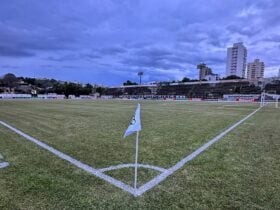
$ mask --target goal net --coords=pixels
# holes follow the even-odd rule
[[[275,104],[275,108],[278,108],[279,106],[280,95],[278,94],[273,93],[269,93],[263,92],[260,97],[260,106],[263,106],[267,104]]]

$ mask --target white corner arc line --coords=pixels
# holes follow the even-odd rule
[[[97,169],[91,167],[67,155],[59,151],[40,141],[26,134],[21,131],[2,121],[0,121],[0,124],[11,130],[30,141],[34,143],[64,160],[65,160],[79,168],[84,170],[91,174],[96,176],[103,180],[104,180],[117,187],[134,195],[136,194],[135,189],[128,185],[103,173]]]
[[[114,166],[112,166],[104,168],[98,169],[99,171],[104,172],[108,171],[121,169],[124,168],[135,167],[135,166],[134,162],[133,164],[122,164]],[[139,167],[155,170],[160,172],[164,172],[168,170],[157,166],[155,166],[144,164],[137,164],[138,168]]]
[[[204,151],[209,147],[220,139],[234,129],[245,121],[252,116],[262,108],[259,108],[253,112],[242,119],[233,125],[231,126],[208,142],[200,147],[192,153],[181,160],[161,174],[157,176],[145,184],[140,187],[137,191],[135,196],[139,196],[151,189],[167,178],[169,176],[182,167],[188,162],[193,159]]]
[[[3,162],[1,163],[0,164],[0,169],[4,168],[9,166],[9,163],[7,162]]]

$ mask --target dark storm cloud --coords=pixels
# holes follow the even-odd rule
[[[17,57],[28,57],[35,56],[35,54],[31,52],[27,51],[23,49],[18,49],[17,47],[7,46],[1,46],[0,44],[0,56]]]
[[[158,58],[160,59],[173,54],[172,53],[170,50],[158,48],[144,48],[144,49],[136,51],[135,54],[135,55],[139,56],[150,57]]]
[[[46,58],[46,60],[58,62],[70,61],[77,60],[78,58],[78,56],[74,54],[70,54],[70,55],[57,56],[57,57],[50,56]]]
[[[140,68],[145,70],[144,80],[156,80],[156,78],[173,79],[179,79],[184,76],[197,77],[196,65],[201,62],[208,64],[218,73],[225,74],[226,48],[239,41],[243,41],[248,48],[248,59],[252,60],[257,57],[265,61],[267,66],[275,72],[280,65],[275,56],[279,54],[280,28],[279,17],[280,1],[274,0],[246,0],[242,1],[230,0],[225,1],[221,0],[198,0],[194,1],[176,0],[137,0],[133,1],[123,0],[86,0],[78,2],[74,0],[41,0],[2,0],[0,10],[0,58],[3,66],[15,64],[23,69],[28,69],[25,74],[35,74],[39,72],[43,76],[53,76],[61,78],[67,74],[69,79],[100,83],[111,84],[121,84],[124,79],[137,79],[136,73]],[[94,76],[81,76],[85,74]],[[42,67],[46,71],[40,71]],[[70,74],[68,69],[72,69]]]
[[[76,40],[69,40],[69,37],[68,39],[63,37],[55,37],[51,38],[47,37],[32,37],[32,38],[25,40],[23,40],[17,44],[17,47],[23,49],[27,50],[40,51],[51,51],[66,50],[70,50],[74,47],[70,45]]]
[[[107,48],[98,49],[97,48],[96,53],[102,56],[103,55],[114,55],[121,54],[126,52],[126,49],[119,47],[109,47]]]
[[[139,49],[134,50],[128,59],[127,57],[122,60],[122,63],[127,66],[142,67],[149,69],[150,68],[155,68],[167,70],[170,69],[183,69],[182,64],[186,63],[186,58],[182,57],[184,56],[178,54],[180,53],[167,48],[155,47],[150,46],[152,47],[146,47]]]
[[[2,65],[1,68],[10,69],[16,69],[20,68],[20,66],[8,65]]]
[[[128,66],[138,67],[141,68],[143,67],[149,69],[156,68],[168,70],[169,69],[180,69],[182,68],[179,64],[175,63],[171,63],[164,59],[156,59],[152,57],[144,57],[140,58],[136,57],[134,58],[129,58],[124,60],[123,63],[124,64]]]

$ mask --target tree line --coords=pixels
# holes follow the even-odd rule
[[[90,83],[84,85],[79,83],[60,81],[53,79],[41,79],[25,77],[16,77],[13,73],[9,73],[4,75],[4,76],[0,78],[0,93],[5,92],[26,93],[30,94],[36,90],[36,93],[41,94],[55,93],[59,94],[63,94],[67,97],[70,95],[80,96],[81,95],[90,95],[95,93],[99,93],[101,95],[106,92],[106,88],[99,86],[88,84]],[[182,80],[175,81],[163,81],[158,84],[178,83],[195,82],[200,80],[191,79],[185,76]],[[124,86],[137,85],[137,83],[129,80],[123,83]],[[222,79],[222,80],[233,79],[241,79],[236,76],[230,76]]]
[[[60,81],[53,79],[40,79],[25,77],[17,77],[13,74],[9,73],[3,76],[0,80],[0,92],[5,92],[26,93],[31,94],[35,89],[38,94],[45,94],[52,93],[63,94],[67,97],[70,95],[80,96],[81,95],[90,95],[96,93],[103,94],[106,88],[98,86],[89,84],[89,83],[84,85],[79,83]]]
[[[163,81],[159,82],[159,84],[163,84],[176,83],[183,83],[192,82],[196,82],[200,81],[196,79],[191,79],[187,77],[183,77],[185,78],[182,78],[182,80],[177,80],[167,81]],[[240,79],[245,79],[234,75],[233,75],[219,79],[221,80],[225,80]],[[124,85],[123,86],[139,85],[138,84],[138,83],[128,80],[122,84]],[[205,79],[201,80],[204,81],[208,81]]]

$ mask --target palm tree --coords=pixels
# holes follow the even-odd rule
[[[142,81],[142,77],[144,73],[145,72],[139,71],[138,74],[140,81],[140,86]]]

